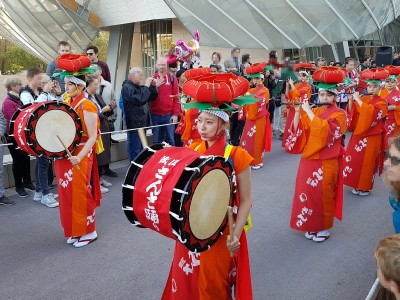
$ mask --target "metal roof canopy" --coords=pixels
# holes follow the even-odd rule
[[[88,45],[96,38],[100,30],[65,7],[56,0],[0,0],[0,35],[21,47],[44,61],[48,63],[57,56],[58,42],[64,40],[70,43],[74,51],[83,52]]]
[[[328,45],[353,39],[357,39],[380,29],[398,17],[400,12],[400,0],[277,0],[273,1],[257,0],[163,0],[191,33],[198,28],[200,33],[201,45],[216,47],[232,47],[232,45],[248,48],[283,49]]]

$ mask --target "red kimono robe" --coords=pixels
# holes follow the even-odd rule
[[[95,147],[79,162],[79,169],[73,166],[70,161],[66,158],[59,160],[55,160],[54,165],[58,186],[60,217],[65,237],[80,236],[93,232],[96,228],[96,221],[95,210],[100,204],[101,197],[100,183],[96,158]],[[80,146],[74,151],[73,155],[77,154],[82,150],[83,146],[87,139],[88,133],[84,120],[84,111],[92,112],[98,114],[98,110],[95,104],[86,98],[83,102],[80,101],[84,99],[83,93],[74,99],[70,106],[74,108],[82,121],[83,136]],[[98,119],[97,127],[99,131],[100,124]]]
[[[227,237],[229,234],[229,226],[227,226],[219,240],[207,251],[200,253],[190,252],[183,244],[176,242],[173,260],[169,276],[162,298],[162,300],[181,300],[185,299],[196,300],[210,300],[219,299],[227,300],[231,299],[232,287],[233,283],[236,283],[236,300],[252,300],[252,293],[250,267],[246,235],[244,229],[240,238],[241,248],[232,258],[226,245]],[[253,159],[245,150],[240,147],[234,147],[230,156],[233,162],[235,173],[238,174],[250,165]],[[198,152],[208,155],[218,155],[223,156],[225,151],[226,142],[223,137],[207,150],[204,142],[201,143]],[[200,144],[192,144],[189,148],[194,149]],[[237,199],[237,205],[239,205],[239,199]]]
[[[325,230],[333,227],[334,217],[340,220],[342,219],[343,195],[342,166],[342,157],[345,152],[342,143],[342,138],[347,129],[346,120],[346,112],[338,107],[334,103],[327,108],[321,107],[313,109],[315,116],[312,121],[303,111],[297,130],[294,132],[293,123],[289,129],[289,134],[285,150],[293,154],[302,153],[302,155],[296,179],[296,183],[290,225],[293,229],[305,232],[307,231],[312,232]]]
[[[387,116],[384,122],[385,131],[384,132],[384,142],[383,146],[384,150],[388,150],[389,139],[400,134],[400,91],[395,87],[389,94],[385,88],[386,93],[381,93],[380,96],[386,101],[388,105],[392,105],[396,106],[396,110],[390,111],[388,110]]]
[[[311,96],[311,86],[306,82],[302,82],[304,83],[299,83],[294,85],[294,89],[290,90],[288,96],[289,103],[290,102],[300,102],[309,101]],[[292,106],[285,106],[287,107],[282,108],[286,110],[286,119],[287,117],[285,129],[282,140],[282,147],[286,148],[287,139],[289,135],[289,129],[292,123],[294,117],[295,111],[294,107]]]
[[[269,90],[262,85],[249,90],[249,93],[260,99],[258,102],[244,107],[244,113],[246,116],[246,121],[241,140],[240,145],[254,158],[253,165],[257,165],[263,163],[264,152],[270,152],[272,144],[272,131],[267,108],[270,99]]]
[[[344,184],[358,190],[369,191],[373,188],[374,175],[379,164],[383,165],[383,151],[382,147],[384,127],[383,121],[387,114],[387,103],[381,97],[376,96],[367,96],[360,98],[363,102],[361,106],[354,102],[349,118],[349,130],[354,131],[347,147],[344,169],[343,173],[344,177]]]

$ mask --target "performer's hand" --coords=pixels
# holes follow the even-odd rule
[[[178,119],[178,117],[174,115],[174,116],[171,117],[170,122],[171,123],[177,123]]]
[[[72,156],[68,158],[72,164],[72,165],[76,165],[80,163],[81,159],[79,156]]]
[[[396,106],[394,105],[389,105],[388,108],[389,111],[393,111],[396,110]]]
[[[235,235],[232,242],[230,242],[230,236],[228,236],[227,239],[227,246],[230,252],[234,253],[237,252],[240,248],[240,243],[237,237]]]
[[[353,95],[354,100],[357,100],[355,101],[360,100],[360,97],[359,92],[354,92]]]
[[[350,101],[353,102],[354,101],[354,97],[353,94],[347,94],[347,98],[350,103]]]
[[[312,109],[308,101],[305,101],[301,106],[303,110],[307,113],[312,112]]]

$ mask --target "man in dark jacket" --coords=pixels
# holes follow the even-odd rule
[[[123,100],[123,104],[126,124],[127,129],[132,129],[150,126],[150,119],[149,106],[148,102],[156,99],[158,95],[156,85],[159,83],[152,77],[147,78],[144,86],[140,85],[143,78],[143,73],[142,69],[134,67],[130,71],[128,75],[128,80],[125,80],[122,87],[121,94]],[[131,161],[139,154],[142,149],[142,147],[137,130],[127,131],[127,136],[128,156]]]

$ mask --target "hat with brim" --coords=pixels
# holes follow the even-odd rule
[[[381,85],[383,81],[381,80],[366,79],[364,81],[368,83],[366,84],[375,84],[373,83],[380,85]]]
[[[249,78],[264,78],[260,76],[264,73],[267,69],[267,63],[265,62],[260,62],[262,63],[257,63],[253,64],[245,69],[246,76]]]
[[[382,81],[384,81],[389,77],[389,73],[387,69],[383,68],[374,68],[372,69],[367,69],[359,73],[361,79],[367,82],[368,83],[382,83]]]
[[[318,82],[318,85],[317,83],[316,87],[319,91],[323,90],[334,93],[334,94],[338,94],[337,85],[338,84],[326,83],[322,82]]]
[[[385,79],[386,83],[388,81],[394,80],[392,81],[398,82],[398,76],[394,75],[390,75],[389,77]]]
[[[190,103],[184,104],[184,109],[195,108],[201,111],[208,110],[214,110],[233,111],[242,106],[255,103],[260,100],[252,95],[246,95],[250,87],[249,83],[245,78],[229,73],[225,74],[208,74],[196,77],[188,81],[183,85],[182,90],[183,94],[189,96],[193,99]]]
[[[253,74],[247,75],[248,78],[257,78],[264,79],[264,75],[261,73],[257,73]]]
[[[78,78],[95,72],[100,69],[100,67],[92,65],[85,54],[65,54],[56,58],[56,64],[58,68],[63,70],[62,72],[53,74],[53,77],[59,77],[62,79],[67,76],[69,77],[74,77]]]

